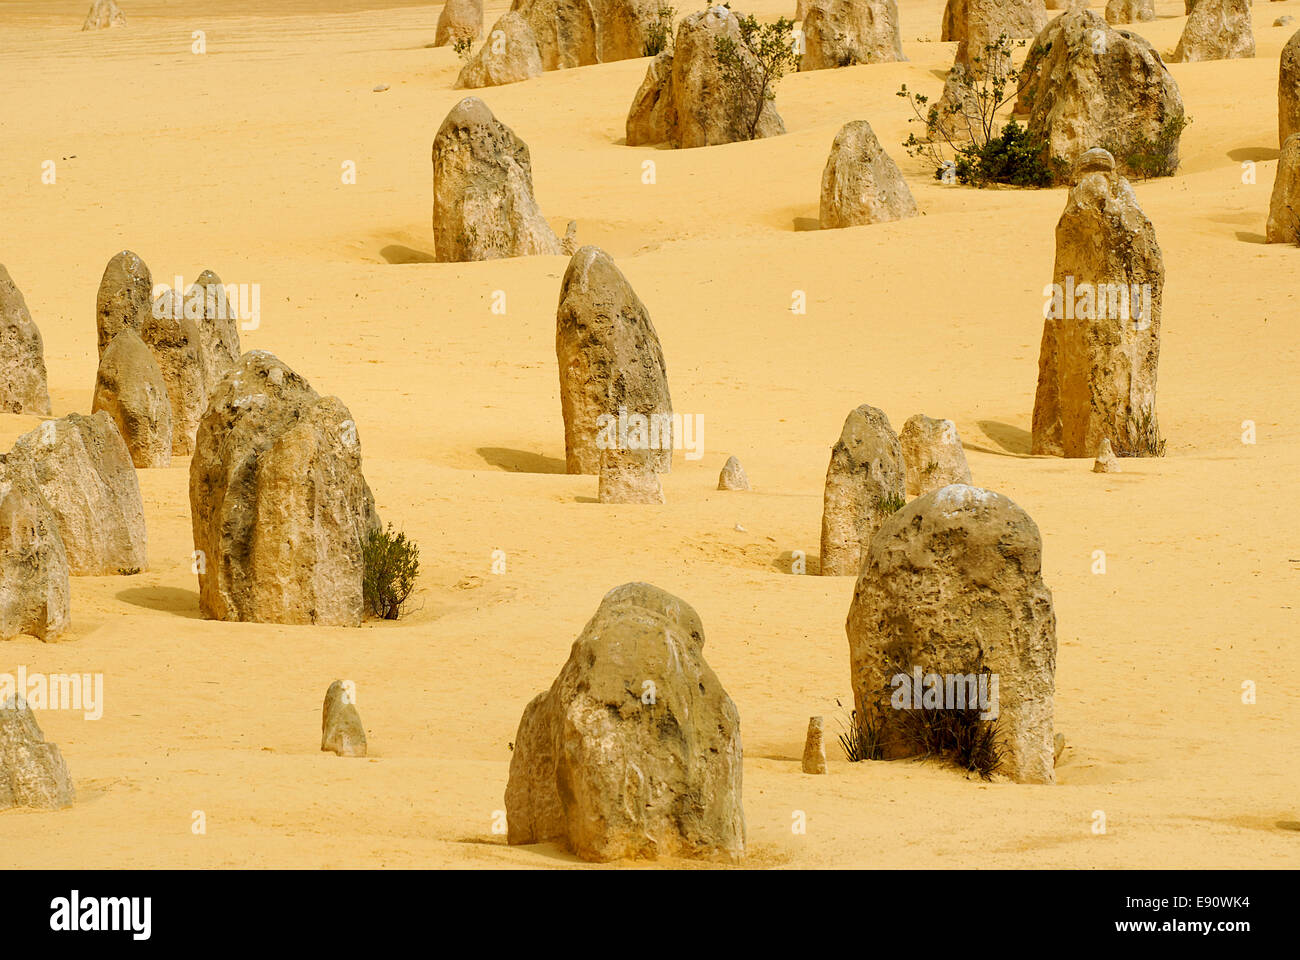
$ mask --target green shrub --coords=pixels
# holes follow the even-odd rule
[[[419,550],[416,544],[406,538],[404,533],[393,534],[391,522],[385,530],[373,529],[369,531],[363,545],[363,597],[366,608],[378,618],[397,620],[413,590],[419,569]]]
[[[1179,164],[1177,154],[1181,134],[1192,121],[1183,115],[1167,118],[1154,141],[1140,134],[1128,140],[1111,140],[1103,145],[1116,159],[1117,167],[1141,180],[1173,175]]]
[[[740,89],[748,102],[753,102],[753,113],[744,120],[747,138],[755,139],[764,104],[775,99],[775,85],[787,71],[797,66],[799,57],[792,40],[793,22],[783,17],[772,23],[760,24],[753,15],[741,16],[737,13],[740,35],[740,43],[728,36],[716,37],[714,53],[725,81],[731,86]]]
[[[848,723],[842,725],[845,729],[837,736],[847,758],[850,762],[860,762],[864,760],[882,760],[882,751],[878,721],[870,717],[859,719],[856,709],[850,712]]]
[[[673,28],[674,24],[675,8],[666,4],[660,3],[656,9],[655,18],[646,28],[646,38],[643,48],[644,56],[652,57],[671,49],[674,39]]]

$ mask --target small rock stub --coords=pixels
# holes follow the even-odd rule
[[[949,678],[966,678],[966,690],[976,675],[985,672],[997,679],[996,692],[984,713],[992,714],[1002,755],[999,771],[1019,783],[1054,783],[1053,710],[1057,643],[1052,595],[1041,579],[1041,539],[1037,527],[1023,510],[1003,495],[968,485],[951,485],[916,499],[890,517],[872,541],[857,582],[846,624],[856,709],[860,718],[873,717],[878,725],[885,760],[911,755],[917,747],[902,736],[903,708],[894,702],[896,676],[919,672],[944,678],[945,695]],[[955,709],[960,704],[944,702],[938,708]]]
[[[825,229],[893,221],[919,215],[916,202],[899,168],[884,150],[867,121],[848,122],[836,135],[823,173],[820,200],[820,225]]]
[[[810,717],[801,767],[803,774],[827,774],[827,762],[824,743],[824,718],[820,716]]]
[[[1121,471],[1118,459],[1115,455],[1109,439],[1102,439],[1093,467],[1093,473],[1116,473]]]
[[[602,861],[673,856],[738,861],[745,852],[745,826],[742,805],[742,749],[737,708],[703,657],[704,632],[699,616],[686,602],[650,584],[628,583],[609,592],[573,646],[569,658],[551,687],[527,705],[516,736],[505,800],[510,845],[558,841],[583,860]]]
[[[889,514],[891,502],[903,499],[905,491],[905,465],[900,443],[886,415],[880,410],[865,404],[852,411],[846,419],[839,439],[832,449],[825,484],[821,542],[821,574],[829,576],[856,575],[871,539]]]
[[[745,470],[739,460],[734,455],[729,457],[719,475],[718,490],[735,491],[748,491],[750,487]]]
[[[365,757],[367,752],[367,742],[364,729],[355,702],[355,686],[347,682],[336,679],[330,686],[325,696],[322,712],[322,732],[321,751],[332,752],[345,757]]]
[[[71,806],[75,799],[75,791],[65,762],[57,746],[47,742],[28,704],[18,696],[11,696],[0,704],[0,810],[22,807],[50,810],[62,809]]]

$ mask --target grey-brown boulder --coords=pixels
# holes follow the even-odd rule
[[[1266,242],[1300,244],[1300,132],[1292,135],[1284,142],[1279,156],[1266,227]]]
[[[951,485],[916,499],[889,518],[869,546],[846,622],[851,664],[851,680],[858,717],[876,722],[885,760],[909,756],[917,746],[900,734],[916,702],[898,694],[908,686],[897,678],[939,676],[940,702],[921,700],[925,709],[970,709],[974,700],[984,721],[993,721],[1002,757],[999,772],[1020,783],[1054,783],[1053,704],[1057,644],[1052,596],[1041,577],[1041,537],[1035,524],[1019,506],[1000,494],[968,485]]]
[[[548,71],[645,56],[649,29],[658,17],[659,8],[670,6],[663,0],[514,0],[510,9],[527,20],[537,40],[544,68]]]
[[[97,294],[97,321],[98,349],[101,356],[115,337],[124,329],[133,329],[138,333],[152,310],[153,298],[153,281],[148,266],[133,251],[123,250],[110,259],[105,269]]]
[[[457,41],[475,41],[483,34],[484,13],[482,0],[446,0],[436,25],[434,47],[456,44]]]
[[[1163,173],[1172,173],[1178,163],[1178,140],[1186,118],[1178,87],[1153,46],[1134,32],[1114,29],[1090,9],[1057,16],[1033,41],[1021,73],[1022,89],[1015,112],[1028,114],[1026,126],[1030,135],[1046,140],[1050,157],[1061,161],[1058,178],[1065,181],[1081,153],[1103,144],[1119,157],[1130,157],[1144,141],[1168,143]],[[1133,174],[1123,160],[1120,172]]]
[[[1291,135],[1300,132],[1300,31],[1297,31],[1286,43],[1280,56],[1279,69],[1278,102],[1279,145],[1283,145]]]
[[[0,263],[0,411],[18,414],[49,414],[51,409],[41,335],[29,312],[22,293],[14,283],[4,265]]]
[[[94,0],[89,10],[81,28],[83,32],[93,30],[113,28],[126,25],[126,17],[114,0]]]
[[[964,42],[975,55],[982,55],[987,45],[995,43],[1002,34],[1009,39],[1024,39],[1034,37],[1049,22],[1043,0],[948,0],[941,23],[941,41]]]
[[[918,215],[918,209],[913,196],[899,168],[884,150],[867,121],[860,120],[847,123],[836,135],[822,176],[820,202],[820,223],[823,230],[892,221]]]
[[[757,72],[760,65],[742,43],[737,14],[725,7],[715,6],[684,18],[679,25],[672,53],[662,53],[649,65],[646,77],[635,95],[626,126],[629,146],[658,142],[661,135],[673,148],[687,148],[758,139],[786,133],[785,127],[772,99],[758,98],[751,85],[728,80],[716,55],[716,40],[725,36],[736,42],[744,69]]]
[[[802,773],[818,775],[827,773],[827,763],[824,744],[824,718],[820,716],[810,717],[801,765]]]
[[[0,811],[20,807],[52,810],[70,807],[75,799],[75,791],[65,762],[57,746],[45,741],[44,735],[31,710],[20,692],[0,702]]]
[[[497,120],[482,99],[467,97],[451,110],[436,135],[432,150],[433,180],[433,227],[436,259],[441,262],[459,262],[534,255],[560,255],[561,244],[541,214],[534,197],[530,157],[527,146],[511,129]]]
[[[502,16],[493,26],[483,44],[474,56],[462,69],[454,85],[457,88],[479,88],[519,82],[540,75],[543,68],[537,40],[527,20],[519,13],[512,11]]]
[[[369,531],[378,527],[373,498],[361,471],[361,452],[356,425],[346,407],[335,397],[320,397],[303,378],[266,351],[250,351],[216,388],[199,426],[188,480],[195,550],[205,559],[199,572],[200,608],[205,617],[218,620],[356,626],[363,618],[362,545]]]
[[[367,742],[364,729],[355,702],[355,685],[337,679],[328,688],[322,708],[322,735],[321,750],[347,757],[365,757],[367,752]]]
[[[233,285],[228,289],[213,271],[205,269],[185,294],[185,316],[195,321],[199,331],[205,383],[209,391],[238,364],[241,353],[238,314],[237,290]]]
[[[719,475],[718,490],[735,491],[748,491],[750,487],[745,470],[739,460],[734,455],[729,457]]]
[[[886,415],[876,408],[863,404],[851,412],[846,419],[839,439],[832,449],[825,484],[821,539],[821,574],[831,576],[856,575],[871,539],[884,521],[905,497],[905,465],[899,441]]]
[[[69,565],[55,515],[41,492],[30,463],[0,460],[0,641],[20,635],[31,635],[47,643],[56,640],[68,629],[70,596]]]
[[[900,446],[906,466],[906,493],[910,496],[921,495],[954,483],[970,484],[971,474],[955,424],[951,420],[931,418],[918,413],[908,419],[899,435]]]
[[[514,745],[505,800],[510,845],[557,841],[588,862],[669,856],[738,861],[744,853],[745,829],[742,805],[742,749],[738,710],[703,657],[704,631],[698,614],[681,599],[646,583],[628,583],[609,592],[573,646],[569,658],[551,687],[529,703],[523,714]]]
[[[872,63],[907,61],[901,46],[898,11],[895,0],[808,0],[803,19],[804,50],[798,69],[804,71]]]
[[[1106,438],[1101,441],[1097,455],[1094,462],[1093,473],[1116,473],[1121,472],[1119,460],[1115,455],[1110,440]]]
[[[1121,24],[1151,21],[1155,19],[1154,0],[1108,0],[1105,8],[1104,17],[1108,24]]]
[[[124,569],[144,570],[147,566],[147,541],[141,492],[128,448],[110,414],[101,411],[89,417],[74,413],[42,424],[36,429],[18,438],[6,458],[9,463],[28,463],[47,503],[54,512],[72,576],[110,576]]]
[[[594,474],[600,472],[601,449],[646,449],[655,472],[670,472],[673,444],[672,405],[663,353],[650,314],[610,256],[595,246],[583,246],[573,255],[562,281],[556,326],[556,349],[565,437],[566,463],[568,473]]]
[[[150,315],[142,323],[140,336],[154,358],[161,373],[171,411],[171,453],[178,456],[191,455],[199,420],[206,407],[208,395],[207,370],[211,363],[205,358],[203,338],[197,322],[186,315],[186,305],[178,293],[169,290],[154,302]]]
[[[173,437],[172,408],[164,376],[153,354],[134,328],[124,328],[101,355],[92,401],[92,412],[105,411],[112,417],[136,467],[142,469],[168,466],[171,461]]]
[[[1094,148],[1081,157],[1067,203],[1056,229],[1056,254],[1053,284],[1046,288],[1045,316],[1032,425],[1032,453],[1071,457],[1094,457],[1103,438],[1110,438],[1121,455],[1141,455],[1140,425],[1145,421],[1155,427],[1156,382],[1159,357],[1164,264],[1154,230],[1127,181],[1116,173],[1114,160],[1108,152]]]
[[[1254,57],[1256,49],[1251,15],[1251,0],[1198,0],[1190,13],[1172,57],[1171,62],[1190,62]]]

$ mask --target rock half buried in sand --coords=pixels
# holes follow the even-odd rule
[[[20,414],[49,414],[51,410],[41,335],[29,312],[22,293],[13,282],[6,268],[0,263],[0,412]]]
[[[1093,473],[1116,473],[1121,472],[1119,461],[1115,455],[1109,439],[1105,438],[1101,442],[1093,467]]]
[[[525,143],[495,117],[482,99],[467,97],[451,110],[436,135],[432,150],[433,182],[433,225],[436,259],[441,262],[459,262],[534,255],[560,255],[562,246],[540,212],[534,197],[529,151]]]
[[[954,483],[971,483],[971,474],[955,424],[951,420],[931,418],[917,413],[908,419],[899,435],[899,440],[906,467],[906,493],[914,497]]]
[[[48,643],[57,639],[68,629],[70,593],[69,565],[55,515],[41,492],[30,463],[0,461],[0,640],[7,640],[18,635],[30,635]]]
[[[541,75],[543,68],[536,38],[526,19],[514,11],[505,14],[494,24],[485,41],[473,58],[463,67],[454,85],[457,88],[479,88],[514,83]]]
[[[745,471],[739,460],[734,455],[729,457],[719,475],[718,490],[741,491],[748,491],[750,487]]]
[[[92,402],[92,414],[103,410],[112,417],[129,451],[133,465],[140,469],[166,467],[171,463],[173,437],[172,408],[163,374],[154,356],[134,328],[124,328],[101,355]]]
[[[557,841],[586,861],[669,856],[738,860],[744,853],[745,829],[742,805],[742,749],[737,709],[702,655],[704,631],[698,614],[684,601],[648,583],[628,583],[609,592],[573,646],[568,660],[549,690],[536,697],[525,709],[515,742],[505,799],[510,845]]]
[[[114,0],[94,0],[83,23],[82,31],[94,30],[122,26],[126,25],[126,19],[123,13]]]
[[[820,225],[824,229],[893,221],[918,215],[918,209],[911,191],[894,161],[886,154],[867,121],[854,121],[845,125],[836,136],[823,172],[820,202]]]
[[[825,484],[821,539],[821,574],[829,576],[857,575],[862,558],[872,538],[890,512],[903,500],[905,493],[905,465],[899,441],[886,415],[880,410],[865,404],[852,411],[846,419],[839,439],[832,449]]]
[[[896,676],[938,675],[944,699],[952,688],[952,702],[924,704],[932,709],[970,708],[972,699],[996,726],[996,739],[1003,755],[998,771],[1022,783],[1053,783],[1053,708],[1057,642],[1051,593],[1041,579],[1041,538],[1033,521],[1007,497],[976,487],[955,484],[918,498],[890,517],[870,544],[846,623],[857,717],[875,719],[886,760],[911,755],[917,746],[902,735],[907,707],[895,708]],[[954,680],[965,677],[960,692]]]
[[[605,449],[600,452],[600,463],[598,497],[599,503],[650,504],[663,504],[664,500],[662,488],[654,461],[654,451],[634,449]]]
[[[1128,181],[1116,174],[1114,160],[1106,150],[1094,149],[1080,156],[1075,181],[1056,229],[1055,272],[1046,307],[1031,435],[1031,453],[1070,457],[1095,457],[1102,438],[1110,438],[1124,455],[1154,455],[1149,447],[1158,433],[1155,411],[1164,277],[1163,257],[1150,220],[1145,216]]]
[[[9,695],[0,705],[0,810],[23,807],[51,810],[69,807],[74,803],[75,793],[66,764],[57,746],[47,742],[29,706],[19,696]]]
[[[434,43],[435,47],[450,45],[462,40],[475,41],[482,35],[483,29],[484,13],[482,0],[446,0],[437,22]]]
[[[28,464],[56,518],[72,575],[112,576],[122,569],[145,569],[147,565],[146,532],[140,488],[127,446],[109,413],[101,411],[89,417],[74,413],[46,423],[19,438],[5,460]]]
[[[110,259],[106,267],[98,290],[96,303],[98,348],[100,357],[122,329],[132,329],[139,333],[147,317],[151,314],[153,301],[153,281],[149,269],[139,256],[128,250],[123,250]]]
[[[1254,57],[1256,48],[1251,15],[1251,0],[1198,0],[1189,15],[1182,34],[1171,58],[1171,62],[1190,62]]]
[[[827,774],[827,764],[824,743],[824,718],[820,716],[810,717],[802,760],[802,772],[808,774]]]
[[[611,257],[595,246],[583,246],[573,256],[562,280],[556,325],[556,348],[565,443],[567,473],[599,473],[601,448],[650,448],[655,471],[670,472],[673,446],[672,406],[663,352],[649,312]]]
[[[363,618],[363,543],[370,530],[379,527],[372,495],[361,471],[361,450],[355,422],[338,397],[320,397],[303,378],[266,351],[250,351],[217,387],[200,424],[188,478],[195,549],[206,559],[199,575],[201,612],[213,620],[358,626]]]
[[[365,732],[355,702],[355,686],[349,682],[337,680],[330,685],[325,696],[322,714],[322,735],[321,750],[347,757],[365,757],[367,749]]]
[[[804,35],[805,51],[799,62],[799,71],[805,71],[861,64],[906,61],[901,45],[898,11],[895,0],[809,0],[805,6],[802,27]]]

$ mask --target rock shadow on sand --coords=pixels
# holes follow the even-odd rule
[[[391,244],[381,249],[380,254],[389,264],[399,265],[417,263],[433,263],[437,262],[435,255],[426,251],[419,250],[399,244]]]
[[[476,449],[477,454],[490,465],[506,471],[543,474],[565,474],[567,470],[565,460],[549,457],[533,452],[506,448],[488,447]]]
[[[1008,424],[989,420],[981,420],[976,422],[983,433],[1002,449],[992,450],[963,442],[963,448],[982,452],[1003,453],[1024,456],[1030,455],[1032,440],[1030,432]]]
[[[170,613],[190,619],[203,619],[199,606],[199,595],[197,591],[171,587],[154,586],[131,588],[116,593],[116,599],[135,606],[157,611]]]

